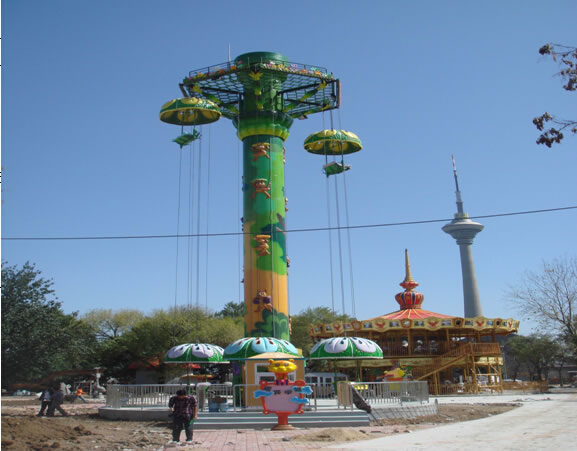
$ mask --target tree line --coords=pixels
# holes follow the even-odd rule
[[[52,287],[52,280],[43,278],[41,273],[33,264],[27,263],[21,266],[10,266],[5,261],[2,265],[2,311],[1,326],[2,388],[8,388],[15,383],[39,381],[50,372],[75,369],[104,368],[104,377],[114,377],[120,380],[128,380],[133,364],[162,361],[167,350],[180,343],[211,343],[224,347],[244,336],[244,303],[228,302],[221,311],[213,312],[198,307],[182,306],[156,310],[147,314],[138,310],[124,309],[119,310],[95,309],[81,315],[77,313],[66,314]],[[541,270],[527,272],[519,283],[506,293],[509,301],[523,317],[537,322],[544,333],[507,337],[504,347],[508,377],[515,379],[523,371],[533,378],[547,377],[551,367],[564,367],[574,361],[577,354],[577,257],[566,257],[543,263]],[[307,356],[313,344],[308,332],[309,324],[354,320],[349,315],[336,315],[327,307],[310,307],[291,317],[292,325],[291,342]],[[318,370],[324,369],[322,361],[314,361],[308,367]]]
[[[532,381],[549,380],[559,382],[561,386],[569,381],[568,377],[563,378],[563,369],[575,362],[575,355],[568,344],[552,335],[535,333],[528,336],[515,335],[507,337],[503,348],[507,378],[514,380],[527,380]]]
[[[66,314],[52,287],[53,281],[42,277],[42,273],[30,262],[19,267],[11,266],[4,262],[2,266],[2,347],[2,388],[9,388],[12,384],[38,381],[51,372],[74,369],[104,368],[104,377],[114,377],[120,380],[128,380],[132,366],[157,361],[161,363],[166,352],[173,346],[184,343],[210,343],[224,347],[244,336],[244,303],[228,302],[221,311],[214,312],[198,307],[180,306],[156,310],[148,314],[132,309],[111,310],[107,309],[94,309],[83,314],[76,313]],[[307,332],[308,325],[312,323],[327,323],[336,320],[352,319],[345,315],[336,315],[327,307],[307,308],[298,314],[292,316],[292,331],[291,342],[307,355],[313,343]]]

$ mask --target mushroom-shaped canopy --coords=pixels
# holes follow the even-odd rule
[[[227,346],[224,351],[224,358],[228,360],[245,360],[260,354],[275,352],[279,352],[299,357],[299,353],[295,346],[288,341],[271,337],[249,337],[247,338],[242,338]]]
[[[304,147],[309,153],[324,155],[337,155],[353,153],[362,150],[362,144],[360,139],[354,133],[343,130],[322,130],[307,137],[304,143]]]
[[[160,120],[167,123],[186,126],[189,125],[201,125],[211,123],[216,121],[220,118],[221,114],[220,108],[213,102],[206,99],[193,97],[189,98],[174,99],[166,103],[161,107],[160,116]]]
[[[167,352],[164,359],[165,363],[218,363],[222,362],[225,363],[223,357],[224,350],[220,347],[212,344],[193,343],[192,343],[175,346]]]
[[[333,337],[335,338],[323,339],[314,345],[310,352],[310,359],[376,359],[383,358],[383,352],[379,345],[373,341],[364,338],[354,337]]]

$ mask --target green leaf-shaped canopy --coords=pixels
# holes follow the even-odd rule
[[[311,350],[309,359],[376,359],[383,358],[383,353],[378,344],[371,340],[355,337],[333,337],[335,338],[324,339],[315,344]]]
[[[294,345],[285,340],[269,337],[250,337],[240,339],[226,347],[224,351],[224,358],[228,360],[245,360],[254,356],[265,353],[278,352],[293,355],[291,356],[299,357],[298,351]]]
[[[167,352],[164,359],[165,363],[217,363],[224,362],[223,355],[224,350],[220,347],[212,344],[194,343],[176,345]]]

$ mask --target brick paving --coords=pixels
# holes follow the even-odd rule
[[[237,450],[283,450],[314,449],[319,445],[311,445],[291,443],[290,441],[283,441],[283,438],[289,438],[303,434],[304,430],[286,431],[252,430],[227,430],[225,434],[219,434],[212,431],[198,431],[196,439],[202,444],[198,446],[210,449]],[[215,441],[215,434],[217,436]]]
[[[304,434],[319,431],[315,429],[298,429],[290,431],[280,431],[245,429],[207,430],[195,430],[193,443],[189,445],[184,443],[178,444],[167,444],[164,449],[169,450],[205,449],[210,450],[237,451],[270,451],[312,450],[321,449],[334,444],[334,442],[310,442],[290,441],[293,437]],[[392,426],[378,426],[380,427],[348,428],[346,429],[361,429],[370,433],[394,433]]]
[[[318,449],[318,444],[299,444],[288,441],[283,441],[283,438],[289,438],[303,433],[303,430],[285,431],[253,430],[245,429],[230,429],[226,430],[215,430],[195,431],[194,436],[194,441],[192,445],[168,445],[164,448],[168,450],[203,449],[233,451],[282,450]]]

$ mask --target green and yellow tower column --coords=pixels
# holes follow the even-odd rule
[[[284,144],[294,119],[339,107],[340,99],[339,80],[322,67],[289,62],[285,56],[272,52],[253,52],[240,55],[232,61],[191,71],[179,85],[184,98],[171,101],[164,105],[161,111],[161,120],[176,125],[200,125],[218,120],[220,116],[231,119],[243,144],[243,210],[245,330],[246,336],[267,337],[290,340],[287,271],[286,232],[285,228],[286,204],[284,173],[285,151]],[[185,134],[178,138],[187,142],[197,138],[195,134]]]
[[[240,120],[239,135],[243,141],[243,200],[244,276],[244,296],[246,308],[245,324],[247,336],[267,336],[289,340],[289,319],[285,222],[286,212],[284,174],[284,140],[281,134],[287,134],[291,119],[285,121],[286,125],[272,124],[269,118],[256,115],[250,119]]]
[[[286,208],[284,169],[285,156],[284,142],[288,136],[293,120],[288,114],[283,113],[283,99],[278,94],[287,75],[283,73],[256,69],[238,76],[244,87],[244,94],[240,105],[238,118],[234,121],[239,139],[243,141],[243,216],[244,250],[244,299],[246,308],[245,323],[245,336],[274,337],[290,341],[285,222]],[[281,54],[266,52],[255,52],[238,56],[235,61],[287,61]]]

